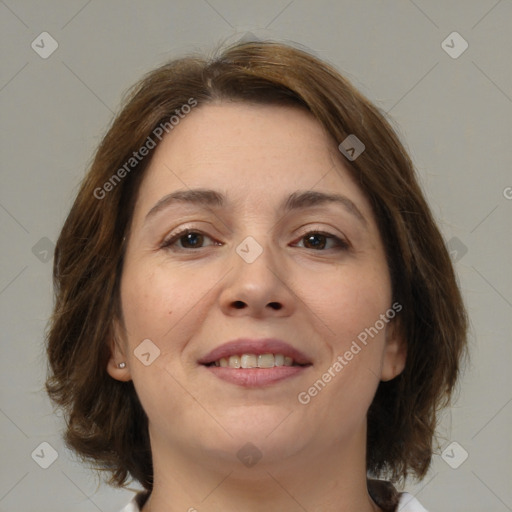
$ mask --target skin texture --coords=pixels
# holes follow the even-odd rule
[[[406,356],[405,343],[396,335],[393,320],[386,324],[306,406],[297,399],[299,393],[308,390],[365,329],[373,325],[392,305],[390,279],[381,238],[368,200],[350,176],[336,145],[309,113],[296,108],[225,102],[198,107],[181,122],[155,151],[136,202],[121,283],[122,321],[118,323],[108,370],[113,378],[133,381],[148,418],[155,474],[153,493],[145,509],[153,512],[182,510],[235,511],[379,511],[367,494],[365,461],[366,415],[380,380],[390,380],[403,370]],[[305,353],[313,364],[301,374],[264,388],[246,388],[220,380],[197,361],[215,347],[238,337],[282,339]],[[353,202],[365,221],[341,204],[324,204],[285,213],[280,207],[290,194],[308,191],[343,194]],[[214,190],[227,197],[224,207],[177,202],[145,218],[156,203],[169,193],[197,188]],[[235,250],[248,235],[254,238],[264,251],[253,263],[246,263]],[[143,339],[150,339],[161,353],[148,367],[142,364],[133,353]],[[197,248],[183,248],[184,238],[165,248],[163,243],[185,226],[205,236],[194,239]],[[249,441],[263,454],[258,464],[246,468],[236,454]],[[335,238],[312,237],[310,233],[326,233],[345,242],[340,245]],[[117,367],[120,361],[127,362],[124,370]]]

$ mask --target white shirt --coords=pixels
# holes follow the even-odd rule
[[[416,499],[415,497],[408,493],[404,492],[405,493],[401,493],[399,502],[397,512],[428,512]]]
[[[428,512],[411,494],[407,493],[400,493],[400,499],[397,510],[396,512]],[[123,508],[120,512],[140,512],[140,509],[136,502],[134,498],[127,506]]]

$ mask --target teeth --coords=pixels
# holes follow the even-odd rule
[[[252,354],[243,354],[241,357],[241,367],[244,368],[251,368],[258,367],[258,359],[256,355]]]
[[[274,354],[269,353],[260,355],[250,354],[233,355],[228,358],[222,358],[214,362],[215,366],[235,368],[242,368],[246,369],[253,368],[270,368],[282,366],[291,366],[295,363],[292,358],[281,354]]]
[[[261,368],[270,368],[274,367],[275,363],[275,356],[272,354],[263,354],[258,356],[258,367]]]
[[[241,366],[241,360],[240,356],[230,356],[228,362],[228,366],[232,368],[240,368]]]

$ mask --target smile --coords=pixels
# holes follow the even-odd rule
[[[285,341],[273,338],[258,339],[238,338],[216,347],[200,359],[198,363],[217,378],[242,387],[256,387],[267,386],[303,373],[312,365],[312,359]]]
[[[229,357],[223,357],[213,362],[208,366],[213,366],[225,368],[245,369],[260,368],[270,368],[286,366],[299,366],[292,358],[283,354],[276,354],[268,353],[266,354],[249,354],[233,355]]]

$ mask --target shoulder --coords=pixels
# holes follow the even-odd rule
[[[140,512],[140,509],[138,505],[135,500],[134,498],[130,503],[125,506],[120,512]]]
[[[399,501],[396,510],[399,512],[428,512],[417,500],[415,497],[408,493],[404,492],[405,493],[400,493]],[[140,512],[141,509],[139,505],[145,501],[146,496],[143,494],[139,494],[133,498],[131,502],[126,505],[120,512]]]
[[[404,492],[405,493],[400,493],[400,499],[398,505],[397,512],[428,512],[418,501],[415,497],[408,493]]]
[[[144,504],[149,496],[146,492],[139,492],[120,512],[140,512]]]
[[[367,479],[368,491],[372,499],[383,511],[390,512],[428,512],[416,499],[414,496],[406,492],[398,492],[392,483],[388,481],[375,479]]]

